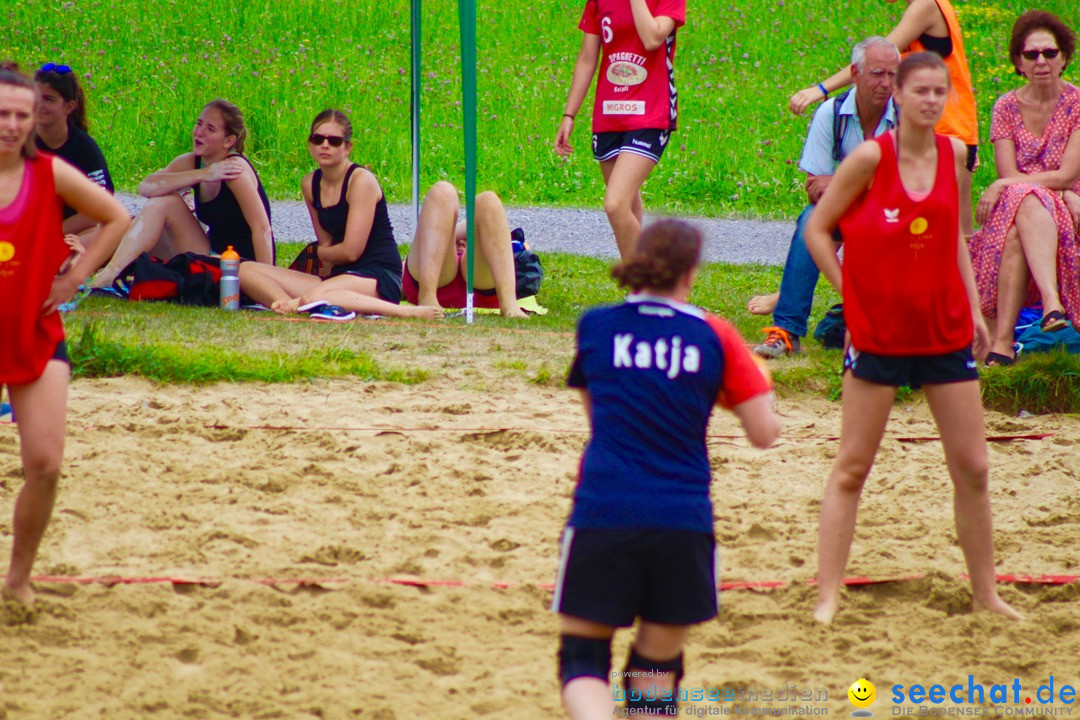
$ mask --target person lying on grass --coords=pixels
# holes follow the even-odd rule
[[[301,188],[317,239],[313,249],[316,261],[312,273],[257,263],[243,262],[239,272],[241,291],[251,299],[283,314],[313,308],[339,307],[346,311],[322,316],[347,320],[354,313],[402,317],[442,317],[440,307],[400,306],[402,283],[401,262],[389,217],[385,197],[375,176],[368,170],[352,162],[350,158],[352,127],[347,115],[339,110],[327,109],[317,115],[312,123],[308,143],[311,154],[319,168],[303,177]]]
[[[426,194],[409,254],[406,259],[403,275],[403,289],[405,297],[410,303],[434,307],[464,307],[466,299],[466,230],[464,221],[458,222],[459,203],[457,190],[450,182],[439,181]],[[480,308],[498,308],[504,317],[526,317],[517,302],[516,279],[510,227],[501,200],[494,192],[488,191],[477,196],[475,203],[475,235],[477,252],[474,267],[474,306]]]

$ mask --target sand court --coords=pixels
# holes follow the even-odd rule
[[[587,426],[576,393],[488,364],[469,364],[484,343],[477,339],[449,358],[427,360],[445,371],[416,386],[336,380],[297,385],[220,384],[202,388],[159,386],[134,378],[78,381],[72,385],[65,469],[58,504],[36,565],[36,574],[77,578],[124,578],[132,583],[41,582],[37,615],[29,624],[5,608],[0,627],[0,718],[112,717],[117,718],[472,718],[546,718],[558,716],[555,619],[547,609],[557,561],[557,538],[566,517]],[[836,624],[827,630],[812,623],[818,506],[839,430],[839,405],[812,395],[782,396],[784,436],[773,450],[751,450],[729,413],[714,416],[709,443],[723,580],[779,586],[723,592],[721,617],[691,632],[684,687],[751,690],[825,689],[829,698],[814,705],[847,716],[846,687],[861,676],[878,683],[878,713],[888,713],[892,684],[1020,681],[1031,691],[1054,675],[1056,684],[1080,685],[1080,585],[1004,585],[1002,595],[1028,618],[1019,624],[967,612],[969,593],[953,528],[951,490],[937,441],[899,442],[937,434],[921,396],[896,407],[861,506],[848,574],[911,580],[848,589]],[[989,435],[1053,434],[1045,439],[992,443],[990,453],[998,571],[1031,575],[1080,573],[1080,501],[1076,496],[1080,420],[1062,415],[1020,419],[988,414]],[[21,482],[14,427],[0,427],[0,549],[10,548],[12,503]],[[553,335],[524,341],[568,356],[572,339]],[[614,646],[619,670],[627,637]]]

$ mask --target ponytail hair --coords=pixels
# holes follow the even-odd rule
[[[218,98],[211,101],[204,106],[203,110],[214,108],[221,113],[224,123],[224,129],[226,136],[235,136],[236,140],[231,151],[239,154],[243,154],[246,136],[246,129],[243,114],[237,106],[223,99]]]
[[[76,127],[85,132],[89,131],[85,105],[85,95],[75,73],[69,69],[62,74],[55,69],[44,70],[40,68],[33,77],[36,82],[47,85],[56,91],[66,103],[74,101],[75,106],[67,119],[69,127]]]
[[[351,123],[347,115],[341,110],[328,108],[316,115],[311,125],[310,133],[314,133],[317,128],[321,125],[328,122],[334,122],[340,125],[344,132],[345,142],[351,142],[353,131]]]
[[[634,291],[648,290],[667,291],[673,289],[682,277],[698,265],[703,241],[702,233],[698,228],[684,221],[672,219],[663,219],[653,223],[643,231],[631,256],[613,268],[611,274],[620,287],[628,287]]]
[[[19,87],[28,89],[33,93],[35,100],[35,110],[38,102],[38,92],[33,80],[19,71],[17,63],[9,60],[0,62],[0,85]],[[36,157],[37,151],[35,142],[36,138],[36,132],[32,127],[20,152],[24,159],[32,159]]]

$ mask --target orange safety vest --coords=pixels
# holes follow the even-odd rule
[[[957,17],[950,0],[935,0],[946,21],[952,44],[952,52],[944,61],[949,71],[952,87],[950,97],[946,104],[943,116],[935,128],[936,132],[958,138],[968,145],[979,145],[977,109],[975,102],[971,77]],[[927,50],[917,38],[909,47],[903,55]]]

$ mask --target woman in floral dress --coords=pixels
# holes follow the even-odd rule
[[[1013,329],[1021,307],[1041,299],[1043,307],[1042,330],[1050,332],[1065,329],[1068,317],[1080,317],[1080,145],[1080,89],[1062,80],[1062,73],[1075,51],[1075,33],[1049,12],[1029,11],[1014,23],[1009,54],[1018,74],[1028,79],[1024,86],[1001,97],[994,106],[991,136],[999,178],[985,190],[976,208],[976,217],[983,227],[971,238],[970,247],[983,315],[996,319],[987,365],[1007,365],[1013,363]]]

